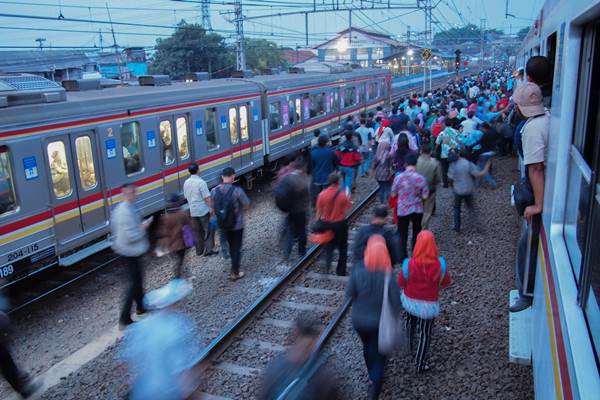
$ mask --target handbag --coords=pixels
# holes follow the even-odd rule
[[[195,242],[196,242],[194,233],[190,225],[186,224],[182,226],[182,235],[184,243],[186,248],[190,248],[195,246]]]
[[[383,294],[381,314],[379,323],[378,342],[378,350],[380,354],[389,355],[396,350],[404,352],[408,349],[408,337],[405,323],[399,315],[395,315],[389,300],[389,294],[388,290],[391,277],[391,273],[386,273]]]
[[[515,207],[519,215],[522,217],[526,208],[535,204],[535,199],[532,187],[530,182],[527,176],[524,176],[517,184],[513,185],[513,189],[512,194]]]

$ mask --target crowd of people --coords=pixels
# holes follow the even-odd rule
[[[334,146],[328,136],[317,131],[309,151],[288,161],[279,170],[273,189],[275,205],[286,215],[280,233],[283,258],[288,261],[296,244],[299,258],[305,254],[309,241],[325,245],[325,267],[330,270],[337,250],[336,275],[347,276],[348,250],[354,255],[346,293],[352,304],[352,324],[362,342],[369,379],[368,398],[377,399],[382,388],[385,363],[390,353],[380,341],[381,327],[390,315],[397,319],[403,314],[408,352],[413,352],[416,372],[429,371],[428,355],[434,322],[440,312],[439,291],[452,284],[452,276],[437,246],[431,223],[436,211],[436,193],[446,188],[453,191],[454,230],[460,234],[463,202],[471,213],[474,225],[478,226],[475,194],[478,186],[488,185],[492,191],[499,185],[492,174],[492,159],[497,156],[512,156],[515,149],[524,160],[526,186],[532,199],[520,210],[526,221],[517,256],[517,282],[522,298],[509,310],[515,313],[530,306],[535,270],[525,268],[528,238],[540,232],[536,222],[543,209],[544,173],[551,98],[544,80],[550,68],[544,57],[532,57],[523,73],[511,74],[507,68],[493,68],[465,78],[450,80],[445,88],[411,95],[391,104],[390,110],[378,109],[346,118],[339,145]],[[231,261],[229,280],[236,281],[246,275],[242,270],[242,247],[246,213],[251,202],[242,188],[234,184],[235,170],[229,166],[221,172],[221,183],[211,190],[199,174],[199,165],[190,163],[182,195],[169,194],[166,211],[157,222],[155,255],[172,254],[175,259],[175,279],[160,289],[144,294],[142,257],[149,252],[152,217],[143,221],[136,206],[136,187],[128,183],[121,188],[122,201],[111,212],[111,233],[114,251],[125,259],[129,284],[120,313],[120,325],[128,329],[121,359],[131,367],[134,375],[129,398],[155,398],[148,393],[163,393],[170,398],[184,398],[192,392],[199,378],[189,372],[199,351],[186,352],[176,351],[192,341],[193,322],[175,308],[192,291],[184,265],[185,249],[194,248],[196,256],[212,257],[218,254]],[[311,398],[338,398],[324,365],[316,360],[311,351],[319,332],[316,322],[304,316],[296,323],[296,343],[266,370],[262,398],[272,399],[296,381],[293,376],[310,372],[310,381],[320,383]],[[361,181],[357,177],[374,180],[379,187],[379,204],[374,210],[371,223],[361,227],[349,249],[347,215],[351,211],[353,195]],[[29,377],[17,369],[5,344],[0,345],[2,373],[16,390],[27,396],[33,386]],[[390,213],[396,229],[389,229]],[[130,310],[135,302],[136,314],[134,319]],[[218,232],[219,248],[214,240]]]

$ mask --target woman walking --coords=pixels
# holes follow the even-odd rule
[[[379,143],[373,163],[374,176],[378,183],[379,187],[379,200],[381,204],[387,204],[389,198],[393,176],[392,165],[392,157],[390,153],[390,141],[383,141]]]
[[[412,258],[404,260],[401,272],[398,276],[398,285],[404,289],[401,298],[403,307],[407,312],[407,321],[411,350],[413,346],[414,337],[417,326],[419,331],[419,341],[415,358],[416,367],[419,373],[430,369],[427,363],[427,353],[431,340],[433,322],[440,312],[439,299],[439,290],[449,286],[452,281],[450,274],[446,269],[445,260],[439,255],[434,236],[430,230],[423,230],[418,234]]]
[[[194,241],[193,234],[191,227],[192,222],[189,211],[180,209],[181,199],[177,194],[171,194],[168,200],[166,212],[161,218],[157,235],[159,248],[172,253],[175,259],[175,278],[182,278],[183,272],[183,267],[185,252],[187,248],[185,234],[189,237],[186,239]]]
[[[386,357],[379,353],[379,327],[386,274],[392,272],[391,260],[384,237],[378,234],[374,234],[368,239],[363,258],[353,269],[346,293],[352,302],[352,323],[363,344],[363,353],[370,380],[368,392],[368,399],[377,399],[381,390],[383,380]],[[392,309],[397,315],[401,310],[399,289],[393,279],[389,279],[388,296]]]

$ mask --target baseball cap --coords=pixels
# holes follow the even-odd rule
[[[543,99],[541,91],[538,85],[528,82],[519,85],[513,94],[513,100],[518,106],[523,116],[528,117],[539,115],[544,113]]]

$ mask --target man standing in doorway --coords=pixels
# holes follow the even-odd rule
[[[196,255],[201,256],[201,255],[210,256],[218,253],[214,250],[214,230],[210,229],[210,216],[214,214],[209,190],[207,184],[198,174],[199,168],[196,163],[191,163],[188,168],[190,176],[184,183],[183,192],[185,197],[188,202],[189,208],[197,238],[196,249]]]
[[[114,209],[111,216],[112,249],[123,258],[127,266],[130,284],[124,300],[119,321],[122,328],[134,322],[131,317],[131,306],[135,300],[138,316],[147,312],[143,304],[143,276],[141,258],[149,249],[150,245],[146,232],[152,221],[151,219],[142,221],[135,204],[136,196],[136,188],[133,184],[127,183],[121,189],[123,200]]]

